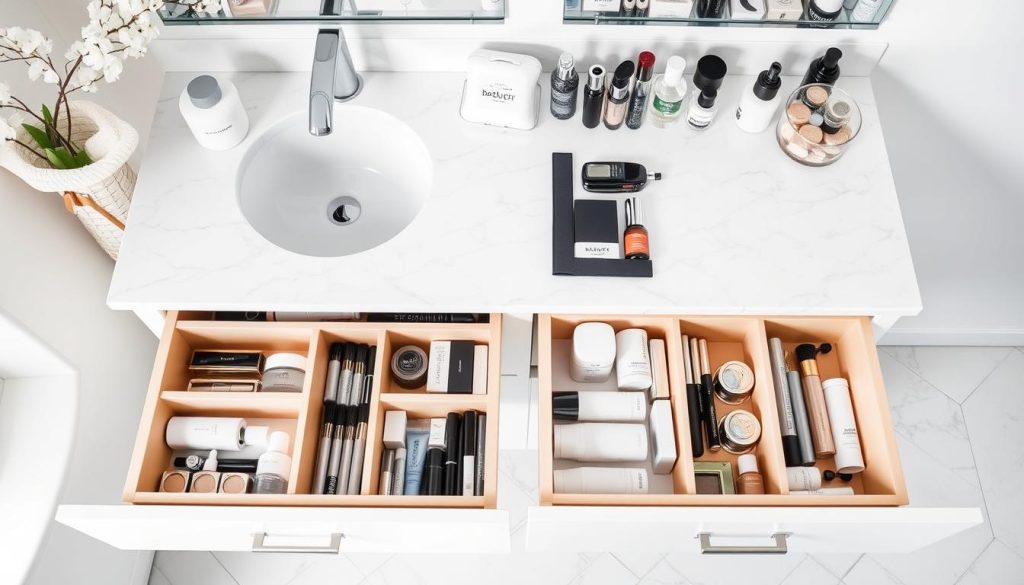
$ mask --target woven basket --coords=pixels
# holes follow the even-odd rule
[[[8,169],[34,189],[46,192],[55,192],[63,197],[65,207],[77,217],[106,253],[116,260],[120,246],[136,180],[135,172],[126,164],[138,144],[138,134],[131,126],[105,109],[90,102],[72,102],[70,106],[72,123],[71,143],[83,146],[94,163],[82,168],[62,170],[52,168],[25,148],[12,142],[0,142],[0,166]],[[26,144],[33,144],[23,128],[18,129],[18,139]]]

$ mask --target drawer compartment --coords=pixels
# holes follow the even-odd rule
[[[541,315],[539,324],[540,358],[539,438],[541,465],[541,505],[772,506],[896,506],[908,503],[884,390],[867,318],[812,318],[766,319],[738,317],[629,317]],[[649,492],[645,494],[584,494],[555,492],[552,471],[586,464],[553,459],[553,426],[551,397],[553,391],[572,390],[585,391],[616,390],[614,370],[608,384],[577,383],[568,375],[573,331],[578,324],[591,321],[608,322],[617,332],[627,328],[643,328],[651,339],[663,339],[666,345],[671,403],[675,426],[678,458],[671,475],[652,475],[648,461]],[[866,467],[848,483],[838,479],[824,484],[831,487],[850,486],[855,496],[790,495],[782,446],[782,438],[768,351],[768,337],[780,337],[788,354],[799,343],[832,343],[834,350],[818,358],[822,378],[843,377],[849,381]],[[750,398],[735,406],[714,398],[718,419],[739,408],[753,413],[760,421],[762,432],[755,451],[764,484],[765,495],[720,495],[698,493],[693,464],[703,462],[726,462],[735,472],[737,456],[722,450],[705,449],[702,456],[693,458],[690,437],[683,351],[683,337],[706,339],[711,373],[728,360],[744,361],[754,371],[755,383]],[[835,469],[832,457],[817,461],[819,469]],[[618,468],[636,465],[615,464]]]
[[[124,501],[134,504],[254,506],[289,506],[435,508],[496,508],[498,415],[500,371],[501,315],[491,315],[488,323],[448,324],[392,323],[244,322],[202,320],[201,315],[168,313],[123,497]],[[289,433],[291,462],[286,494],[167,493],[158,490],[163,473],[172,468],[172,457],[205,452],[173,452],[166,444],[164,433],[169,419],[178,415],[244,417],[250,426],[263,425]],[[383,452],[383,422],[387,410],[406,410],[410,419],[443,417],[450,412],[476,411],[487,416],[482,496],[419,496],[377,495]],[[370,390],[365,449],[358,495],[314,494],[314,473],[319,447],[331,345],[339,341],[376,346],[374,376]],[[187,390],[190,376],[188,364],[194,350],[259,350],[266,354],[285,351],[307,356],[306,372],[301,392],[200,392]],[[432,340],[466,340],[488,347],[486,394],[427,394],[424,388],[405,390],[391,380],[390,366],[391,352],[403,345],[414,344],[427,351]],[[220,459],[256,458],[249,446],[238,452],[220,452]]]

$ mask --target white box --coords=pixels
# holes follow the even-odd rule
[[[803,5],[801,0],[766,0],[766,10],[765,19],[770,20],[799,20],[803,12]]]
[[[731,0],[731,18],[739,20],[759,20],[764,19],[766,13],[765,0]]]
[[[649,417],[650,449],[653,474],[670,474],[677,460],[677,451],[671,406],[669,400],[658,399],[651,404]]]
[[[383,437],[383,443],[386,448],[393,449],[404,448],[406,440],[407,416],[407,412],[400,410],[389,410],[385,414]]]

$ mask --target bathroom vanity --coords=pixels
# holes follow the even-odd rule
[[[857,141],[839,163],[815,170],[795,164],[780,150],[773,132],[744,135],[726,115],[702,134],[685,129],[586,130],[577,119],[558,121],[543,111],[533,132],[468,125],[458,114],[463,75],[441,73],[365,73],[363,91],[351,102],[335,104],[334,140],[370,157],[394,154],[393,172],[409,171],[387,203],[408,216],[408,226],[374,248],[349,255],[317,257],[289,252],[263,238],[244,210],[251,195],[246,183],[294,182],[295,190],[277,193],[282,218],[305,197],[341,198],[352,193],[308,193],[328,188],[312,178],[329,153],[304,168],[263,155],[254,168],[252,152],[305,125],[309,77],[300,73],[230,73],[250,114],[250,136],[236,149],[216,154],[198,148],[177,111],[177,97],[192,75],[167,74],[108,299],[114,309],[167,313],[122,505],[60,507],[58,521],[125,549],[501,552],[509,549],[509,514],[498,507],[497,476],[502,450],[528,448],[511,429],[539,429],[540,501],[528,511],[528,549],[740,552],[904,552],[921,547],[982,522],[979,510],[918,508],[908,499],[874,341],[900,317],[918,313],[921,302],[869,79],[844,77],[841,85],[857,99],[865,121]],[[764,442],[766,496],[708,496],[694,493],[679,347],[681,334],[707,336],[714,359],[747,359],[758,379],[755,397],[771,390],[765,340],[832,342],[837,352],[822,364],[824,374],[850,378],[868,467],[850,499],[787,495],[780,449]],[[490,346],[487,395],[462,397],[403,392],[380,374],[373,390],[368,442],[379,443],[384,409],[393,408],[435,417],[453,408],[476,408],[498,423],[488,427],[488,488],[484,495],[458,498],[376,496],[379,449],[369,448],[360,496],[310,495],[308,481],[319,421],[313,409],[322,397],[327,345],[338,338],[377,344],[380,367],[396,342],[465,339]],[[551,391],[556,390],[554,348],[578,322],[593,320],[643,329],[665,341],[680,457],[665,495],[644,497],[559,495],[551,490]],[[640,161],[665,177],[642,192],[654,278],[590,278],[551,275],[551,152],[573,152],[577,171],[586,160]],[[282,495],[164,494],[154,490],[169,453],[161,435],[168,416],[184,413],[242,414],[285,419],[296,431],[290,492]],[[306,353],[312,366],[299,395],[213,395],[183,391],[182,366],[191,348],[277,349]],[[489,314],[489,322],[480,324],[264,323],[212,321],[211,311],[449,312]],[[531,346],[536,354],[540,414],[536,422],[501,393],[506,382],[529,375]],[[389,146],[404,130],[369,133],[360,121],[370,116],[388,120],[386,128],[407,128],[417,135],[430,159],[403,167],[401,157],[418,157],[408,144]],[[360,225],[329,225],[331,210],[326,204],[316,226],[281,222],[277,230],[351,229]],[[733,105],[753,77],[728,77],[721,103]],[[779,431],[772,402],[757,399],[766,438]],[[502,315],[538,316],[535,334]],[[362,214],[381,213],[372,197],[360,202]],[[781,93],[788,94],[799,80],[786,78]]]

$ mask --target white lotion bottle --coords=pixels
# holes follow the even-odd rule
[[[616,344],[617,348],[616,367],[617,382],[619,390],[635,391],[648,390],[653,383],[653,379],[649,353],[648,336],[646,330],[634,328],[620,331],[616,335]]]
[[[554,492],[559,493],[596,494],[648,494],[649,486],[647,471],[642,468],[579,467],[565,470],[555,470],[553,474]]]
[[[182,92],[179,98],[179,108],[186,123],[201,146],[210,150],[223,151],[234,147],[243,141],[249,131],[249,119],[234,84],[226,80],[219,81],[210,75],[203,75],[193,79]]]
[[[809,490],[811,491],[820,489],[822,485],[822,473],[818,468],[814,467],[786,467],[788,487],[790,491]]]
[[[288,433],[280,431],[271,432],[267,451],[258,459],[253,492],[263,494],[286,494],[292,459],[288,453],[290,439]]]
[[[553,392],[553,417],[558,420],[566,420],[584,422],[644,422],[647,414],[646,398],[643,393],[629,392],[616,392],[587,391],[583,392]]]
[[[858,473],[864,471],[864,462],[848,382],[842,378],[832,378],[822,382],[828,416],[832,431],[836,451],[834,456],[837,473]]]
[[[646,426],[642,424],[624,423],[580,423],[559,425],[554,427],[554,458],[590,462],[641,462],[646,460],[648,455],[648,439]]]
[[[751,90],[743,93],[737,108],[735,116],[738,127],[742,130],[749,133],[761,133],[769,127],[778,109],[779,104],[782,98],[778,93],[781,86],[781,63],[773,62],[769,68],[760,73]]]
[[[168,422],[165,431],[165,441],[168,447],[175,450],[204,450],[237,451],[241,449],[245,443],[246,422],[244,418],[230,417],[199,417],[177,416],[171,418]]]

